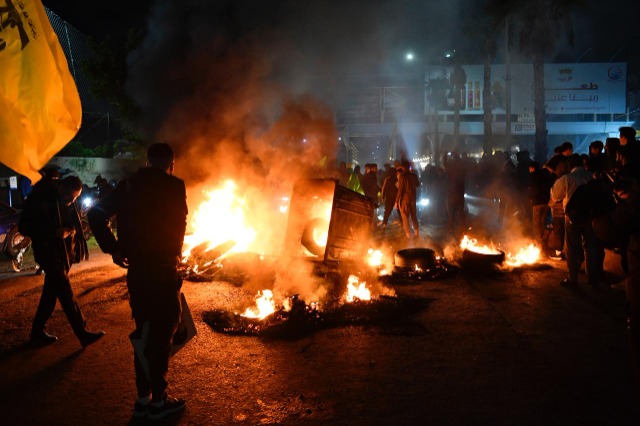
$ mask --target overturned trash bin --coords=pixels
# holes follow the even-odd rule
[[[338,184],[335,179],[305,179],[297,182],[292,191],[286,235],[283,247],[283,254],[295,257],[304,256],[325,262],[348,261],[360,262],[367,252],[374,207],[372,202],[366,197]]]

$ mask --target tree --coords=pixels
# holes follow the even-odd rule
[[[485,37],[484,49],[483,72],[483,129],[484,133],[483,144],[483,152],[485,155],[489,155],[492,149],[493,144],[492,123],[492,111],[493,107],[492,86],[491,80],[492,76],[491,69],[491,65],[495,56],[496,47],[495,39],[489,32]]]
[[[433,78],[430,77],[427,87],[427,99],[429,103],[429,115],[432,121],[432,126],[433,136],[431,139],[431,150],[433,154],[434,161],[436,165],[440,165],[440,137],[438,128],[439,124],[438,112],[446,107],[447,103],[447,93],[449,86],[449,82],[444,75]]]
[[[529,23],[526,27],[522,25],[519,30],[520,50],[533,59],[534,99],[534,115],[536,128],[535,137],[535,157],[538,162],[545,162],[548,156],[545,98],[544,71],[544,59],[555,52],[556,44],[564,35],[571,45],[573,43],[574,35],[573,28],[570,18],[570,11],[577,5],[582,3],[578,0],[539,0],[535,2],[525,2],[526,6],[523,12],[523,22]]]
[[[91,82],[91,92],[96,98],[103,99],[113,106],[117,115],[116,119],[125,133],[126,140],[141,143],[141,138],[135,130],[135,123],[139,116],[139,108],[135,101],[127,94],[125,88],[127,73],[127,56],[143,41],[143,31],[131,29],[124,40],[113,39],[108,37],[100,42],[92,41],[90,45],[94,53],[93,57],[84,63],[83,70]]]
[[[454,145],[456,151],[460,151],[461,146],[460,141],[460,111],[462,90],[465,86],[467,82],[467,75],[455,56],[454,57],[454,62],[453,69],[450,80],[451,80],[451,88],[453,99],[454,123],[453,133]]]
[[[477,7],[472,14],[473,19],[469,21],[465,24],[465,32],[470,38],[483,40],[483,49],[477,53],[475,59],[483,61],[483,89],[482,98],[483,120],[483,154],[490,155],[494,145],[492,127],[493,121],[494,95],[494,88],[492,84],[492,73],[491,66],[495,59],[497,52],[497,42],[503,26],[508,14],[500,8],[504,7],[505,0],[486,0],[485,2],[474,4],[474,8]]]
[[[480,36],[484,39],[483,52],[483,132],[484,136],[483,141],[483,155],[490,155],[493,147],[493,134],[492,129],[493,115],[492,111],[494,106],[493,98],[492,75],[491,66],[495,58],[497,51],[497,34],[503,23],[505,16],[496,17],[489,13],[480,15],[489,17],[481,24],[480,31]]]
[[[522,53],[532,59],[533,65],[534,104],[535,134],[535,157],[537,161],[544,162],[548,156],[545,98],[544,71],[544,60],[554,53],[558,42],[564,38],[572,45],[574,36],[570,13],[573,9],[582,4],[582,0],[542,0],[530,1],[508,0],[489,0],[488,11],[498,22],[502,22],[508,17],[512,17],[511,21],[517,29],[519,48]]]

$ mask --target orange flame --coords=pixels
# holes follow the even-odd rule
[[[352,303],[356,300],[371,300],[371,292],[366,286],[366,282],[361,282],[360,284],[358,277],[351,274],[348,279],[347,292],[345,298],[348,303]]]
[[[383,262],[384,255],[383,254],[380,250],[369,249],[368,251],[367,258],[367,262],[370,266],[374,267],[378,267],[382,266]]]
[[[512,256],[511,253],[508,254],[505,263],[510,266],[518,266],[535,264],[540,259],[541,249],[532,243],[527,246],[520,249],[516,255]]]
[[[275,303],[273,299],[273,294],[271,290],[258,291],[256,298],[256,306],[247,308],[241,316],[249,318],[263,319],[275,312]]]
[[[463,250],[468,250],[479,253],[484,254],[500,254],[500,251],[496,249],[493,245],[491,247],[486,245],[479,245],[477,239],[471,238],[466,235],[464,235],[462,240],[460,246]]]
[[[220,187],[213,190],[208,190],[204,192],[205,199],[193,214],[191,221],[191,227],[195,233],[185,236],[183,256],[188,257],[192,248],[207,241],[209,250],[227,241],[232,240],[236,243],[231,252],[242,252],[247,250],[255,240],[257,234],[255,230],[246,223],[245,212],[248,207],[245,199],[235,195],[236,185],[232,180],[228,180]]]

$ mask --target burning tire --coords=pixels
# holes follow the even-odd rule
[[[465,249],[462,254],[462,263],[465,268],[474,269],[490,269],[503,263],[505,259],[505,253],[502,251],[495,253],[488,254],[476,252],[471,250]]]
[[[413,248],[409,249],[404,249],[397,252],[394,257],[394,262],[396,267],[400,268],[415,269],[416,267],[424,270],[432,268],[436,266],[436,260],[435,253],[433,250],[426,248]]]
[[[323,256],[325,252],[329,226],[329,221],[319,218],[314,218],[308,222],[303,231],[301,238],[301,243],[308,251],[317,256]]]

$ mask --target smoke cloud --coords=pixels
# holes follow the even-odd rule
[[[158,0],[152,5],[146,39],[140,48],[129,57],[128,89],[142,108],[141,130],[149,139],[166,141],[174,146],[180,157],[178,173],[191,183],[196,184],[221,176],[245,176],[256,184],[294,180],[325,157],[331,162],[337,150],[337,135],[331,105],[344,89],[339,80],[348,74],[371,75],[416,71],[416,64],[407,64],[403,57],[407,50],[412,50],[423,64],[443,49],[442,42],[424,42],[430,34],[444,40],[452,32],[442,24],[449,21],[454,29],[459,6],[456,2],[440,1],[440,7],[418,1],[395,2],[391,1],[308,2],[288,1],[271,2],[243,1]],[[331,87],[327,87],[328,76],[333,76]]]
[[[396,73],[419,75],[419,66],[436,61],[445,50],[457,47],[448,45],[460,31],[461,3],[448,1],[427,2],[419,1],[349,1],[301,2],[158,0],[152,5],[145,41],[129,58],[128,90],[141,107],[140,130],[151,140],[168,142],[177,153],[176,174],[187,181],[190,212],[194,212],[202,198],[202,189],[218,186],[224,179],[235,179],[240,195],[252,201],[251,215],[263,249],[267,247],[277,248],[284,229],[276,226],[283,221],[272,204],[274,199],[289,194],[293,183],[301,177],[327,175],[326,165],[333,166],[338,148],[338,136],[332,102],[342,97],[347,75],[386,75]],[[274,284],[287,293],[299,292],[309,296],[322,294],[325,289],[309,279],[311,271],[282,270]],[[414,52],[419,62],[410,64],[403,59],[408,49]]]
[[[334,42],[344,36],[335,32],[365,33],[366,28],[347,27],[347,21],[331,26],[329,21],[298,21],[292,18],[302,11],[298,2],[218,2],[161,0],[153,4],[148,25],[148,34],[142,45],[129,58],[128,90],[141,107],[140,129],[150,140],[163,141],[172,145],[177,154],[176,174],[187,181],[189,209],[193,213],[203,198],[201,190],[218,186],[226,179],[234,179],[239,196],[250,201],[248,220],[257,233],[259,242],[251,249],[262,253],[277,252],[285,229],[281,213],[274,207],[274,200],[290,194],[291,185],[304,175],[317,177],[329,173],[324,167],[335,164],[338,139],[332,108],[308,90],[313,78],[312,72],[329,74],[348,48]],[[279,271],[273,284],[280,293],[296,294],[313,299],[322,297],[327,292],[318,280],[314,280],[308,263],[301,264],[307,267],[285,268]],[[248,288],[259,288],[269,280],[259,277],[247,283]],[[325,17],[333,12],[320,4],[316,9]],[[319,30],[329,37],[313,38]],[[326,53],[335,47],[337,57]]]

